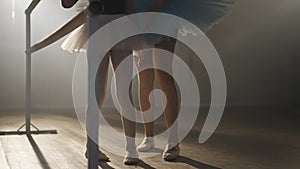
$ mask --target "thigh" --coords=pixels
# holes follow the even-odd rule
[[[132,54],[132,50],[116,50],[112,49],[111,54],[111,60],[114,71],[122,64],[126,64],[126,66],[131,66],[131,70],[132,68],[132,62],[128,61],[130,62],[123,62],[128,56]]]
[[[111,51],[111,59],[114,70],[120,65],[122,61],[128,57],[133,54],[133,49],[138,48],[140,48],[140,46],[138,45],[140,41],[135,37],[130,37],[132,38],[128,38],[120,42],[113,47]],[[131,60],[132,62],[132,59]]]
[[[128,48],[124,48],[124,46],[121,42],[111,49],[111,60],[115,75],[117,84],[118,87],[120,85],[117,83],[124,83],[129,80],[131,81],[132,77],[133,62],[131,58],[129,57],[132,53],[132,49]],[[123,43],[125,43],[124,41]]]
[[[97,100],[101,100],[105,98],[99,98],[105,96],[105,92],[106,88],[108,75],[109,59],[109,55],[106,55],[103,59],[98,68],[96,77],[95,82],[95,88],[96,96]]]
[[[133,67],[133,63],[132,58],[128,58],[127,56],[131,54],[133,50],[120,50],[112,49],[111,54],[111,60],[114,71],[115,85],[116,92],[118,100],[119,103],[123,111],[123,113],[132,110],[127,106],[132,105],[132,93],[131,88]]]
[[[164,39],[159,42],[159,43],[155,45],[155,49],[156,48],[153,53],[153,58],[155,66],[155,67],[159,68],[163,68],[166,71],[170,73],[172,73],[172,66],[174,54],[175,44],[176,46],[176,41],[175,39],[167,38],[169,39]]]
[[[109,63],[109,54],[107,54],[102,60],[98,68],[97,72],[96,81],[101,81],[105,79],[107,75],[108,71]]]
[[[139,50],[134,50],[133,53],[134,60],[138,73],[140,73],[144,70],[148,69],[152,69],[154,67],[153,62],[153,54],[154,50],[152,49],[143,49]]]

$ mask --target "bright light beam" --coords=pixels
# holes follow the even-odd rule
[[[12,0],[12,10],[11,15],[13,21],[15,18],[16,13],[15,12],[15,0]]]

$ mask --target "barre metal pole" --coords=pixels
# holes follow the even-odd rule
[[[25,119],[26,133],[27,135],[30,134],[31,114],[30,115],[31,111],[31,53],[26,53],[26,99],[26,115]],[[26,49],[29,49],[31,46],[31,22],[30,13],[26,13]]]
[[[57,130],[40,130],[35,126],[31,123],[31,55],[32,53],[27,51],[30,51],[31,47],[31,14],[40,1],[41,0],[32,0],[32,1],[29,6],[25,11],[26,17],[26,27],[25,25],[26,33],[26,41],[25,39],[26,47],[26,75],[26,84],[25,91],[26,89],[25,100],[25,124],[24,124],[15,131],[0,131],[0,135],[19,135],[24,134],[28,135],[33,134],[57,134]],[[37,130],[35,131],[31,131],[31,126]],[[25,125],[25,131],[21,131],[21,130]]]
[[[7,132],[0,132],[1,135],[20,134],[24,134],[28,135],[33,134],[57,134],[57,130],[40,130],[35,126],[31,123],[31,55],[30,51],[28,54],[26,51],[26,93],[25,100],[26,98],[25,105],[25,124],[20,127],[17,131]],[[30,5],[26,10],[25,12],[26,16],[26,50],[30,49],[31,47],[31,13],[41,0],[33,0]],[[35,131],[31,131],[31,126],[32,126],[37,130]],[[25,132],[21,131],[20,131],[25,125]]]
[[[29,6],[25,11],[26,16],[27,15],[30,15],[35,8],[38,4],[40,1],[41,0],[32,0],[31,4]]]
[[[93,76],[96,71],[97,73],[97,68],[98,66],[94,64],[93,59],[94,61],[93,57],[97,57],[95,52],[97,42],[93,42],[93,37],[91,43],[90,41],[87,50],[88,73],[88,103],[86,123],[88,138],[88,156],[89,154],[88,163],[88,169],[98,169],[98,143],[99,125],[99,121],[98,106],[94,99],[95,97],[95,77]],[[94,8],[88,8],[91,13],[90,17],[88,19],[88,37],[91,37],[92,33],[96,30],[97,26],[97,22],[96,15],[92,15],[98,11],[93,11]],[[99,4],[101,0],[89,0],[90,5],[95,4]]]

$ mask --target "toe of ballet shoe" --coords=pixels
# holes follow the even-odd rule
[[[180,151],[179,145],[177,145],[171,148],[168,147],[170,146],[167,146],[165,151],[163,152],[162,157],[165,161],[173,161],[177,159],[179,157]]]
[[[144,140],[137,148],[138,151],[143,152],[149,151],[151,149],[155,147],[154,141],[153,140],[149,140],[145,139]]]
[[[139,159],[137,158],[125,157],[123,161],[124,164],[127,165],[136,165],[139,161]]]
[[[98,153],[98,161],[101,162],[110,162],[110,161],[109,157],[105,155],[105,154],[100,151]],[[85,156],[88,160],[88,153],[86,150],[85,155]]]
[[[154,144],[148,144],[144,145],[141,145],[137,147],[137,150],[140,152],[145,152],[151,150],[153,147],[154,149]]]

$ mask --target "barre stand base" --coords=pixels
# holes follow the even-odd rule
[[[25,135],[37,134],[35,135],[44,134],[57,134],[57,130],[39,130],[35,125],[31,124],[29,125],[36,129],[37,130],[31,131],[32,130],[28,131],[21,131],[22,127],[23,129],[25,125],[26,127],[26,124],[24,124],[15,131],[0,131],[0,135],[22,135],[27,134]]]

